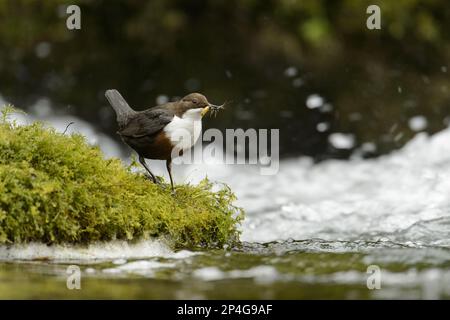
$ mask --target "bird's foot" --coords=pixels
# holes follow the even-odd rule
[[[162,183],[163,182],[159,183],[159,186],[163,189],[169,191],[170,189],[171,195],[175,195],[176,193],[175,188],[168,184]]]
[[[150,174],[145,174],[146,178],[155,184],[156,184],[160,185],[161,183],[158,179],[153,176],[149,175]]]
[[[159,186],[163,189],[165,190],[169,188],[171,189],[171,195],[176,195],[175,188],[168,185],[164,183],[164,181],[162,177],[152,177],[151,175],[147,174],[146,173],[146,178],[155,184]]]
[[[158,176],[156,177],[156,181],[155,183],[162,187],[164,187],[164,179],[162,177]]]

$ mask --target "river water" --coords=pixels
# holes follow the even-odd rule
[[[358,299],[420,298],[429,299],[450,297],[450,128],[431,136],[421,133],[401,149],[375,159],[330,160],[317,164],[303,157],[281,161],[279,174],[272,176],[261,176],[257,167],[219,164],[174,167],[176,182],[195,182],[207,175],[211,179],[227,183],[238,196],[238,204],[246,210],[246,218],[242,225],[241,246],[208,251],[172,251],[164,241],[150,240],[131,244],[123,242],[95,243],[87,247],[65,246],[48,246],[36,244],[0,248],[0,298],[270,298],[329,298]],[[69,130],[84,132],[91,143],[101,143],[107,156],[122,156],[117,143],[104,135],[100,135],[88,124],[78,119]],[[69,265],[79,266],[81,273],[81,290],[68,290],[67,285],[67,269]],[[54,117],[46,119],[61,131],[73,119],[68,117]],[[162,163],[152,163],[158,175],[164,173]],[[30,121],[20,117],[19,121]]]

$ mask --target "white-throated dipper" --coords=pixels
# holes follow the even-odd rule
[[[150,159],[166,160],[166,165],[169,175],[171,184],[172,192],[174,191],[173,180],[171,170],[171,165],[174,147],[181,148],[175,152],[181,155],[183,151],[192,147],[201,133],[201,119],[208,111],[215,112],[223,108],[223,105],[219,106],[209,103],[206,97],[199,93],[192,93],[175,102],[171,102],[142,111],[134,111],[116,89],[106,91],[105,95],[111,105],[116,113],[119,128],[118,133],[124,142],[137,152],[140,162],[146,170],[154,183],[158,183],[155,176],[150,170],[145,162],[145,158]],[[180,145],[180,137],[185,137],[187,132],[190,136],[189,140],[184,139]]]

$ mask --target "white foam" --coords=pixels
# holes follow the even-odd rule
[[[237,195],[239,200],[237,204],[243,206],[247,213],[243,226],[242,240],[254,242],[267,242],[276,240],[321,238],[328,240],[375,240],[386,239],[400,243],[411,242],[418,246],[423,245],[450,246],[450,128],[431,136],[421,132],[401,149],[388,155],[373,159],[330,160],[315,165],[311,159],[305,157],[281,161],[279,174],[272,176],[261,176],[256,168],[235,165],[223,166],[193,166],[186,169],[184,176],[194,180],[202,178],[207,174],[209,178],[227,183]]]
[[[102,271],[108,274],[127,274],[127,273],[140,275],[150,277],[154,276],[155,270],[162,268],[172,268],[177,265],[174,263],[166,263],[155,261],[141,260],[139,261],[135,261],[121,265],[117,267],[104,269]]]
[[[41,243],[34,243],[8,246],[4,245],[0,246],[0,260],[6,261],[15,260],[48,260],[61,262],[68,261],[114,261],[118,264],[124,265],[128,259],[141,259],[155,257],[163,257],[175,259],[183,259],[198,254],[187,250],[175,252],[166,244],[162,241],[158,240],[145,240],[134,243],[116,240],[116,241],[94,243],[87,246],[75,245],[53,245],[49,246]]]
[[[233,279],[250,278],[259,283],[270,283],[284,278],[284,275],[281,274],[272,266],[259,265],[261,266],[256,266],[249,269],[239,269],[228,271],[223,271],[216,267],[206,267],[198,269],[193,272],[193,276],[204,281],[214,281],[226,279]]]

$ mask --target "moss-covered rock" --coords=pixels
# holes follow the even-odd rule
[[[168,186],[162,187],[151,183],[143,174],[130,172],[133,165],[125,167],[119,159],[105,159],[98,147],[89,146],[84,137],[78,134],[65,135],[36,122],[30,125],[20,126],[6,120],[11,108],[4,108],[0,126],[0,243],[20,243],[34,241],[49,243],[83,243],[115,239],[133,240],[144,237],[168,237],[178,246],[205,246],[212,247],[239,240],[237,226],[243,215],[243,211],[232,204],[236,197],[226,185],[218,191],[212,191],[213,184],[205,179],[198,185],[178,185],[174,196]]]

